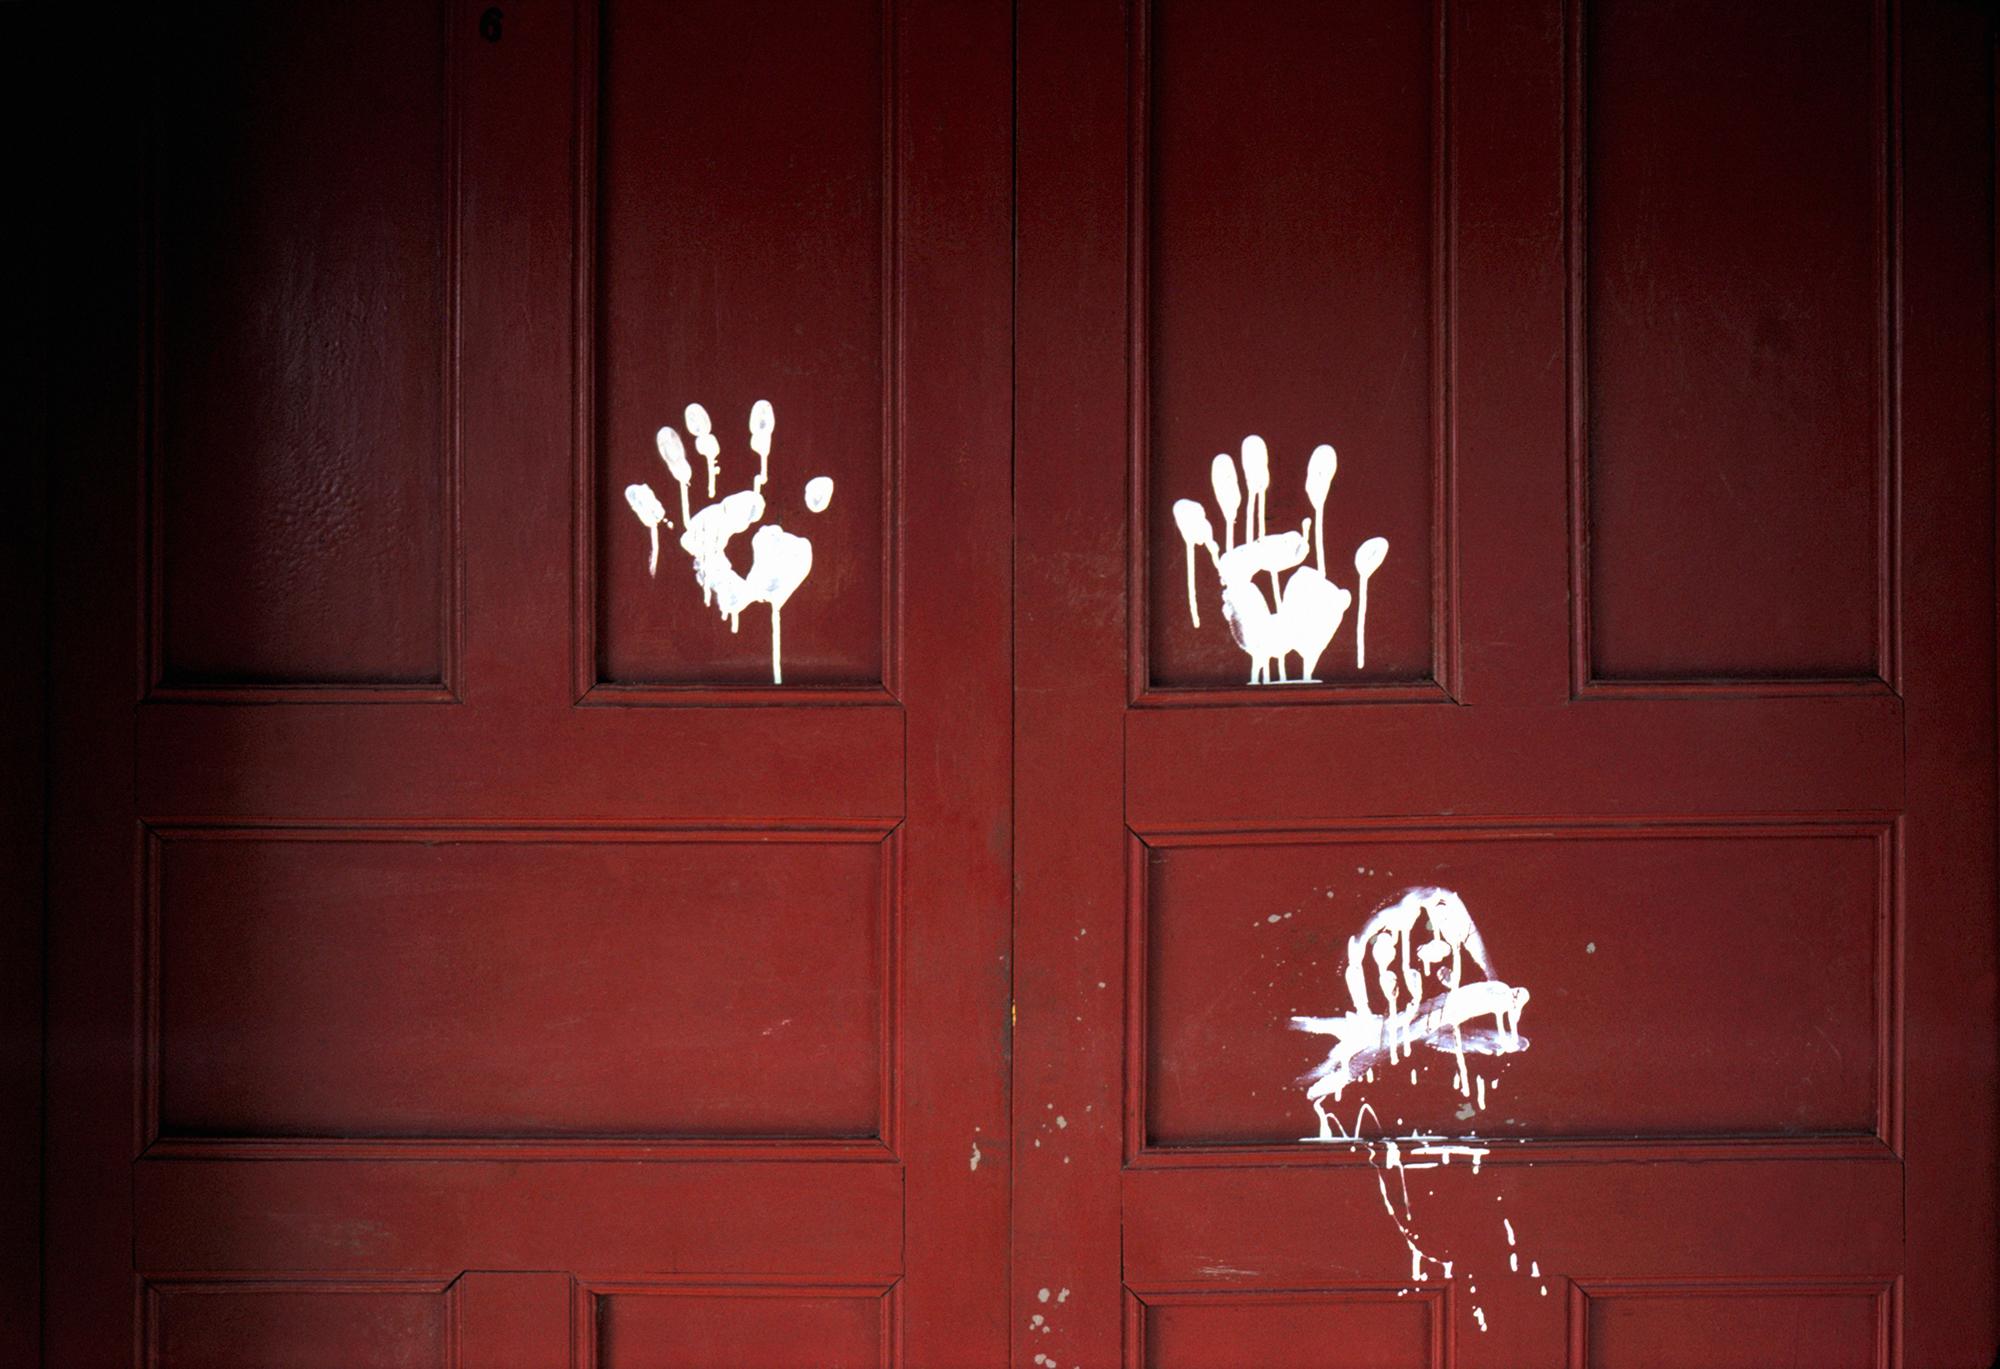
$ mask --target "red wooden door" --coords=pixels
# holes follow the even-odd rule
[[[102,78],[68,117],[56,334],[45,1362],[54,1365],[1534,1365],[1984,1365],[1994,1349],[1994,548],[1991,20],[1973,4],[1487,3],[779,3],[452,3],[212,8],[67,33]]]
[[[58,572],[46,1362],[74,1366],[879,1364],[1004,1358],[1006,1173],[1005,1149],[1009,19],[999,6],[522,3],[193,7],[87,35],[97,72],[63,186],[73,288],[59,338]]]
[[[1147,1366],[1985,1366],[1995,1349],[1990,24],[1974,5],[1625,3],[1227,5],[1023,4],[1018,73],[1015,1362]]]

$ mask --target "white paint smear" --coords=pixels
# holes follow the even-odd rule
[[[775,409],[768,400],[757,400],[751,409],[748,426],[750,447],[760,462],[750,487],[716,499],[721,447],[707,410],[697,402],[686,405],[683,422],[707,468],[708,505],[692,509],[693,471],[682,436],[669,425],[657,430],[657,451],[679,488],[684,528],[678,544],[688,554],[704,605],[715,607],[734,633],[739,629],[742,612],[758,603],[768,604],[771,611],[771,655],[773,684],[783,684],[781,610],[810,574],[813,561],[813,543],[774,524],[760,526],[769,508],[764,493],[775,426]],[[649,575],[657,572],[659,527],[666,526],[665,510],[649,485],[635,484],[627,487],[625,498],[650,535]],[[803,494],[807,509],[818,514],[830,506],[834,481],[824,474],[807,481]],[[739,572],[732,555],[731,543],[754,527],[748,570]]]
[[[1450,889],[1430,886],[1407,889],[1375,910],[1348,941],[1343,980],[1349,1006],[1338,1015],[1291,1017],[1293,1029],[1333,1038],[1325,1060],[1301,1079],[1318,1123],[1318,1133],[1302,1141],[1360,1146],[1374,1171],[1383,1207],[1410,1253],[1412,1282],[1425,1281],[1434,1267],[1450,1280],[1454,1262],[1427,1253],[1419,1237],[1409,1189],[1409,1173],[1466,1162],[1474,1175],[1491,1149],[1473,1134],[1458,1139],[1422,1133],[1390,1134],[1366,1098],[1356,1101],[1349,1122],[1333,1112],[1348,1089],[1373,1084],[1376,1068],[1412,1060],[1419,1050],[1451,1056],[1459,1118],[1469,1119],[1484,1109],[1489,1080],[1471,1069],[1469,1058],[1503,1057],[1529,1048],[1519,1023],[1530,994],[1498,977],[1483,938],[1462,898]],[[1512,1269],[1518,1271],[1520,1259],[1512,1220],[1502,1218]],[[1418,1069],[1410,1065],[1409,1084],[1418,1084]],[[1473,1308],[1484,1332],[1484,1311]]]
[[[1219,584],[1221,613],[1235,643],[1250,659],[1249,684],[1316,683],[1319,662],[1357,596],[1329,577],[1324,546],[1325,505],[1339,464],[1333,446],[1316,446],[1308,461],[1304,489],[1314,513],[1300,522],[1298,531],[1270,532],[1269,503],[1272,475],[1268,444],[1253,433],[1242,440],[1240,480],[1237,461],[1222,452],[1211,460],[1210,483],[1223,528],[1220,550],[1206,510],[1198,500],[1180,499],[1171,508],[1184,545],[1188,603],[1192,626],[1201,628],[1198,551],[1205,549]],[[1372,536],[1355,551],[1354,562],[1362,611],[1357,614],[1356,669],[1365,667],[1365,606],[1368,579],[1380,568],[1388,553],[1387,539]],[[1243,512],[1242,538],[1235,533],[1238,510]],[[1289,668],[1292,655],[1300,659],[1295,676]]]

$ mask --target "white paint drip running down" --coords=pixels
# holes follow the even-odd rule
[[[1419,1132],[1390,1135],[1370,1102],[1358,1100],[1349,1126],[1328,1109],[1328,1098],[1337,1106],[1348,1088],[1373,1082],[1376,1070],[1410,1061],[1419,1047],[1453,1057],[1453,1089],[1466,1100],[1458,1115],[1469,1118],[1485,1108],[1487,1091],[1499,1082],[1473,1069],[1467,1057],[1503,1057],[1529,1048],[1519,1022],[1530,992],[1499,980],[1474,920],[1459,895],[1447,888],[1413,887],[1376,910],[1348,943],[1344,985],[1351,1006],[1338,1016],[1293,1016],[1293,1029],[1334,1038],[1326,1059],[1302,1079],[1318,1122],[1318,1133],[1302,1141],[1361,1146],[1375,1172],[1383,1205],[1410,1253],[1412,1281],[1425,1281],[1432,1265],[1450,1280],[1454,1262],[1426,1254],[1418,1237],[1409,1192],[1409,1172],[1447,1167],[1454,1158],[1467,1160],[1474,1176],[1490,1148],[1471,1135],[1461,1139]],[[1512,1271],[1520,1269],[1513,1224],[1503,1217]],[[1484,1311],[1476,1305],[1472,1311],[1482,1333],[1487,1329]]]
[[[687,405],[682,419],[698,455],[704,459],[708,505],[695,511],[690,490],[695,475],[684,440],[672,426],[661,427],[655,437],[659,456],[678,485],[683,530],[679,545],[691,558],[704,604],[715,606],[735,634],[744,609],[759,602],[771,605],[772,683],[782,684],[781,609],[812,571],[812,541],[773,524],[758,527],[751,537],[751,558],[747,573],[738,573],[730,555],[729,542],[763,520],[775,415],[769,400],[757,400],[749,413],[749,444],[760,464],[750,487],[716,499],[721,447],[706,409],[696,402]],[[649,576],[657,573],[660,527],[672,528],[665,508],[649,484],[637,482],[625,488],[625,499],[650,535]],[[803,499],[811,513],[823,512],[830,504],[835,482],[824,474],[806,482]]]
[[[1226,453],[1216,455],[1211,464],[1211,485],[1224,527],[1220,550],[1206,509],[1196,500],[1180,499],[1173,506],[1174,521],[1185,542],[1188,605],[1193,626],[1200,629],[1196,548],[1205,548],[1220,580],[1220,611],[1236,643],[1251,659],[1251,685],[1287,682],[1287,658],[1295,653],[1301,661],[1296,683],[1315,683],[1318,663],[1356,597],[1328,576],[1324,542],[1324,509],[1338,466],[1335,448],[1322,443],[1310,455],[1304,486],[1314,514],[1301,522],[1299,531],[1268,531],[1268,500],[1271,478],[1268,445],[1254,433],[1241,441],[1241,483],[1236,462]],[[1368,581],[1382,565],[1390,548],[1386,538],[1370,537],[1357,548],[1353,558],[1357,584],[1356,669],[1364,668]],[[1244,513],[1242,543],[1236,541],[1236,520],[1239,509]],[[1270,581],[1270,597],[1256,582],[1260,574]],[[1309,553],[1315,558],[1313,566],[1302,566]]]

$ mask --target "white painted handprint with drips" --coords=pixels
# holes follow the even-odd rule
[[[781,620],[782,608],[808,577],[814,560],[811,541],[773,524],[757,527],[764,518],[775,412],[768,400],[758,400],[752,407],[748,423],[750,447],[760,460],[750,488],[715,498],[721,467],[721,447],[706,409],[698,403],[687,404],[682,420],[705,464],[708,505],[692,508],[694,471],[684,440],[672,426],[661,427],[655,437],[658,453],[679,488],[683,530],[678,544],[689,555],[705,606],[714,606],[736,633],[743,610],[759,602],[771,605],[772,683],[783,684]],[[625,489],[626,500],[651,536],[649,575],[657,574],[659,528],[671,526],[662,503],[649,484],[635,483]],[[803,500],[811,513],[823,512],[831,503],[833,479],[821,474],[806,483]],[[754,527],[748,572],[738,572],[729,552],[732,541]]]
[[[1466,1101],[1458,1115],[1469,1120],[1484,1110],[1489,1088],[1498,1089],[1502,1058],[1529,1048],[1519,1025],[1530,991],[1499,979],[1483,939],[1463,899],[1449,888],[1412,887],[1376,909],[1347,944],[1343,982],[1349,1005],[1336,1016],[1292,1016],[1293,1029],[1332,1038],[1326,1059],[1301,1080],[1318,1123],[1317,1134],[1301,1140],[1359,1147],[1374,1170],[1382,1203],[1411,1257],[1411,1280],[1424,1281],[1433,1267],[1452,1280],[1457,1260],[1441,1258],[1424,1247],[1410,1189],[1409,1173],[1444,1168],[1455,1158],[1467,1161],[1474,1176],[1491,1148],[1474,1135],[1451,1137],[1418,1131],[1391,1133],[1366,1097],[1354,1103],[1351,1124],[1336,1111],[1346,1090],[1376,1084],[1378,1072],[1409,1067],[1412,1086],[1419,1081],[1413,1057],[1419,1048],[1452,1057],[1452,1088]],[[1523,1273],[1514,1223],[1503,1217],[1510,1275]],[[1538,1261],[1530,1258],[1527,1273],[1547,1296]],[[1483,1307],[1471,1308],[1482,1333],[1487,1329]]]
[[[1175,523],[1185,543],[1188,603],[1193,627],[1201,628],[1195,552],[1204,547],[1219,579],[1221,613],[1236,643],[1250,657],[1250,685],[1317,682],[1318,663],[1357,596],[1329,578],[1324,547],[1324,508],[1338,465],[1334,448],[1323,443],[1311,453],[1304,484],[1314,515],[1301,521],[1299,531],[1269,532],[1270,455],[1266,442],[1254,433],[1241,441],[1241,479],[1236,461],[1224,452],[1211,461],[1211,486],[1224,529],[1220,548],[1206,509],[1197,500],[1181,499],[1172,506]],[[1380,568],[1388,552],[1387,538],[1371,537],[1354,554],[1360,608],[1356,620],[1356,667],[1365,667],[1367,580]],[[1298,655],[1301,667],[1295,680],[1288,680],[1288,657]],[[1238,511],[1243,513],[1243,539],[1236,541]],[[1269,597],[1256,581],[1261,575],[1269,579]],[[1314,565],[1302,565],[1310,552]]]

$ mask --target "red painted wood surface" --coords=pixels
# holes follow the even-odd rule
[[[787,6],[453,3],[143,16],[96,37],[106,78],[63,184],[80,287],[60,339],[55,833],[46,1363],[194,1366],[1001,1362],[1005,1357],[1008,784],[1009,16],[995,4]],[[757,398],[778,406],[766,521],[814,538],[816,566],[785,612],[786,687],[772,686],[770,616],[760,603],[732,628],[701,604],[654,431],[702,401],[723,441],[721,495],[752,483],[744,424]],[[657,576],[623,488],[644,480],[674,506]],[[837,481],[824,515],[805,507],[806,480]]]
[[[1014,1312],[1018,1364],[1532,1366],[1827,1364],[1985,1366],[1995,1352],[1991,27],[1969,5],[1568,3],[1222,7],[1177,0],[1022,6],[1020,32],[1016,693],[1018,856]],[[1484,1099],[1454,1089],[1452,1056],[1426,1050],[1349,1088],[1392,1136],[1421,1130],[1490,1148],[1483,1162],[1413,1171],[1405,1220],[1454,1267],[1420,1280],[1379,1185],[1383,1150],[1319,1144],[1302,1084],[1328,1043],[1288,1029],[1291,1016],[1342,1012],[1349,936],[1409,886],[1462,893],[1505,980],[1528,988],[1525,1052],[1488,1065]],[[1359,670],[1350,616],[1310,685],[1250,687],[1204,552],[1194,625],[1175,499],[1209,500],[1207,462],[1255,432],[1270,442],[1270,529],[1298,527],[1312,445],[1340,452],[1324,529],[1335,583],[1360,536],[1389,537]]]
[[[1995,1349],[1993,37],[1990,15],[1950,1],[1239,5],[1177,0],[908,0],[826,5],[446,3],[159,16],[87,35],[102,94],[72,110],[51,337],[51,731],[44,1362],[51,1365],[1450,1366],[1985,1366]],[[1368,1152],[1318,1143],[1301,1081],[1326,1048],[1288,1020],[1342,1009],[1348,939],[1385,900],[1425,884],[1460,892],[1524,1009],[1529,1046],[1467,1099],[1435,1051],[1353,1086],[1389,1128],[1487,1146],[1484,1161],[1413,1172],[1407,1222],[1454,1271],[1417,1279]],[[1315,515],[1339,584],[1362,537],[1388,537],[1360,666],[1352,608],[1312,683],[1249,687],[1203,552],[1194,624],[1174,500],[1208,500],[1210,462],[1254,431],[1271,443],[1273,531]],[[656,574],[623,490],[644,480],[683,518],[653,433],[701,401],[724,439],[722,494],[746,483],[748,410],[776,403],[769,519],[814,537],[816,565],[785,618],[785,685],[771,683],[766,609],[719,622],[667,528]],[[1341,464],[1323,515],[1300,487],[1319,441]],[[833,476],[832,507],[806,510],[803,481]]]

